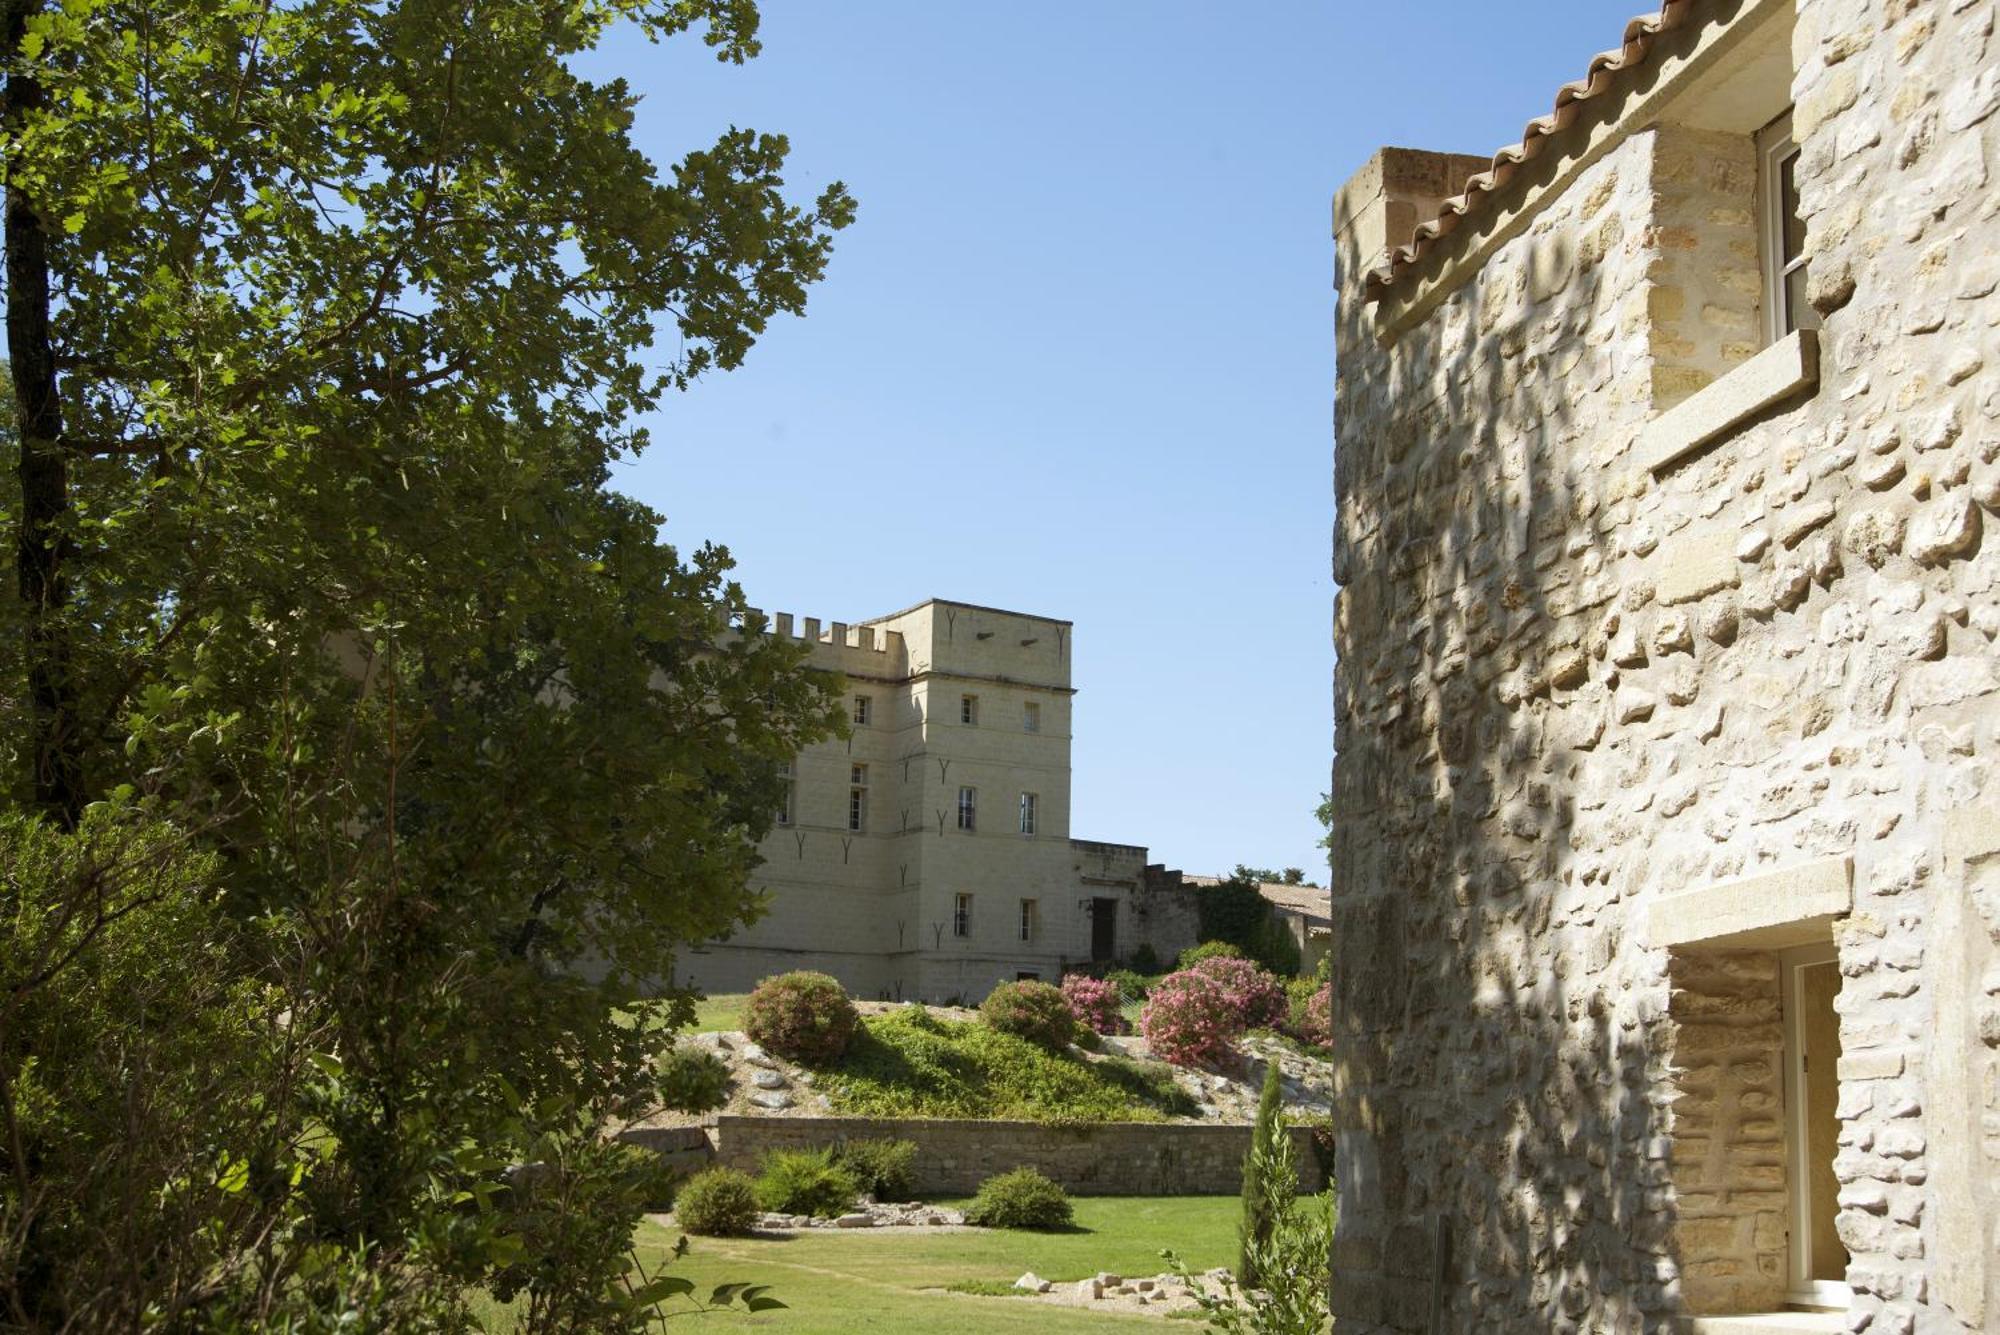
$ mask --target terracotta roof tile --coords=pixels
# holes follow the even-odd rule
[[[1371,301],[1387,295],[1436,241],[1452,233],[1466,217],[1490,206],[1490,197],[1512,177],[1519,166],[1537,157],[1550,139],[1562,135],[1577,120],[1579,106],[1613,89],[1622,74],[1648,61],[1658,35],[1679,27],[1688,20],[1697,0],[1665,0],[1659,11],[1630,19],[1625,28],[1622,46],[1594,56],[1583,78],[1566,84],[1557,92],[1553,112],[1529,122],[1518,142],[1504,146],[1493,155],[1491,168],[1469,177],[1464,192],[1445,202],[1438,218],[1419,225],[1410,243],[1393,249],[1386,264],[1370,272],[1364,281],[1364,295]]]

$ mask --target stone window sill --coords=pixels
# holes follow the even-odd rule
[[[1787,1311],[1778,1313],[1684,1319],[1679,1326],[1684,1335],[1801,1335],[1805,1333],[1822,1333],[1826,1335],[1844,1335],[1846,1324],[1841,1314],[1832,1312]]]
[[[1776,342],[1643,426],[1636,449],[1640,466],[1655,474],[1770,407],[1802,390],[1818,387],[1818,345],[1815,330],[1798,330]]]

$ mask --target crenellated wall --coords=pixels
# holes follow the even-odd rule
[[[1334,900],[1339,1222],[1333,1303],[1341,1332],[1667,1331],[1684,1318],[1768,1310],[1785,1301],[1793,1187],[1779,973],[1783,953],[1821,943],[1838,958],[1838,1231],[1852,1303],[1835,1330],[1951,1335],[2000,1328],[2000,558],[1992,533],[2000,495],[2000,50],[1983,0],[1699,0],[1633,75],[1608,76],[1516,178],[1370,297],[1362,277],[1482,161],[1386,149],[1335,200],[1338,307]],[[1791,100],[1819,336],[1761,338],[1750,132]],[[1606,34],[1550,34],[1588,53]]]

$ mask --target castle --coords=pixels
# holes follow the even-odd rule
[[[1554,109],[1489,158],[1384,148],[1337,194],[1336,729],[1333,922],[1339,1209],[1332,1297],[1342,1335],[1505,1331],[1963,1335],[2000,1328],[2000,546],[1986,533],[2000,507],[2000,43],[1992,0],[1669,0],[1556,94]]]
[[[812,666],[842,674],[851,735],[809,747],[793,763],[777,827],[764,842],[753,884],[767,895],[768,913],[730,938],[693,949],[680,961],[675,980],[712,992],[743,991],[773,973],[806,967],[832,973],[855,995],[978,1003],[996,982],[1030,977],[1056,982],[1071,965],[1107,964],[1148,944],[1168,960],[1196,939],[1193,899],[1177,890],[1178,875],[1148,868],[1146,847],[1072,839],[1070,832],[1073,626],[1067,621],[934,598],[904,611],[852,624],[776,614],[768,632],[804,643]]]

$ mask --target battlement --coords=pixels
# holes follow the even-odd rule
[[[902,633],[865,626],[851,626],[845,622],[821,622],[815,615],[797,619],[788,612],[773,612],[768,633],[784,640],[803,640],[808,644],[860,654],[879,654],[887,659],[902,655]],[[765,615],[760,608],[749,608],[752,618]]]

